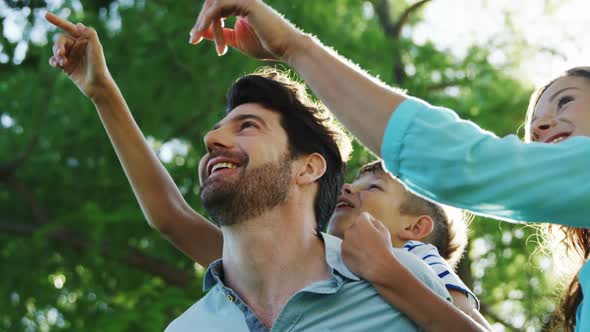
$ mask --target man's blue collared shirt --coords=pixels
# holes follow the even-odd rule
[[[340,332],[355,331],[419,331],[418,327],[399,311],[383,300],[374,288],[365,281],[361,280],[346,267],[341,256],[341,240],[330,235],[322,234],[325,245],[326,260],[331,269],[331,275],[329,279],[313,283],[298,292],[286,303],[270,331],[336,331]],[[237,295],[234,291],[223,284],[222,260],[216,260],[207,270],[204,280],[204,289],[210,292],[169,325],[165,332],[208,331],[264,331],[268,331],[254,313]],[[450,300],[449,294],[441,281],[427,265],[418,258],[402,249],[394,249],[397,259],[440,296]]]

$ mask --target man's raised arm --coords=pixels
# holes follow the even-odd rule
[[[222,238],[221,231],[192,209],[186,202],[172,179],[149,146],[132,116],[120,91],[108,70],[100,42],[95,30],[79,23],[75,25],[48,12],[45,19],[68,34],[59,34],[53,47],[53,55],[49,60],[50,65],[62,70],[94,104],[140,205],[149,224],[162,233],[181,250],[202,265],[206,265],[221,256]]]

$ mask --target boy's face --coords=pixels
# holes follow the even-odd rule
[[[398,237],[399,232],[409,225],[414,219],[410,216],[404,216],[400,214],[399,207],[405,199],[405,195],[403,186],[388,174],[382,171],[374,172],[370,171],[363,174],[350,184],[345,184],[342,189],[337,205],[328,225],[328,233],[341,238],[343,237],[345,231],[354,223],[361,212],[368,212],[376,219],[382,222],[390,230],[393,246],[400,247],[405,242]]]

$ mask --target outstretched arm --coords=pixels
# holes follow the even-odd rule
[[[537,222],[550,222],[579,227],[588,227],[590,187],[587,174],[590,167],[590,137],[575,137],[558,144],[524,144],[514,135],[502,139],[482,130],[473,123],[459,119],[454,112],[428,105],[381,83],[312,37],[297,29],[275,11],[260,0],[207,0],[192,31],[191,43],[204,38],[214,39],[221,54],[228,44],[251,56],[262,59],[281,59],[298,71],[315,93],[361,142],[384,159],[388,170],[398,177],[415,192],[430,199],[449,205],[467,209],[475,213],[501,219]],[[226,16],[239,16],[235,29],[222,28],[221,21]],[[547,200],[546,193],[560,193]]]
[[[281,59],[295,69],[327,107],[334,112],[347,128],[375,153],[379,153],[385,127],[394,109],[406,98],[403,93],[386,85],[366,73],[349,61],[337,55],[335,51],[323,45],[319,41],[297,29],[278,13],[260,0],[207,0],[191,33],[191,43],[197,43],[203,38],[215,39],[218,53],[223,54],[228,44],[248,55],[261,59]],[[234,29],[222,28],[221,20],[229,16],[239,16]]]
[[[199,263],[205,266],[221,256],[222,238],[221,231],[192,209],[186,202],[172,179],[149,146],[133,117],[119,89],[109,73],[99,39],[95,30],[79,23],[75,25],[48,12],[47,20],[68,33],[59,35],[53,47],[53,55],[49,61],[51,65],[62,70],[94,104],[139,203],[149,224],[160,232],[186,254]]]
[[[345,263],[353,272],[371,283],[384,299],[393,305],[415,322],[426,331],[487,331],[491,329],[485,320],[478,314],[474,316],[468,315],[433,291],[422,282],[397,259],[391,250],[392,246],[389,231],[382,223],[374,219],[368,213],[363,213],[357,220],[345,233],[342,245],[342,255]]]

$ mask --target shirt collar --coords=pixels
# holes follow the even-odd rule
[[[203,289],[205,292],[209,290],[219,283],[219,284],[223,285],[222,281],[223,277],[222,259],[220,258],[210,264],[208,268],[205,273],[203,280]]]
[[[361,279],[357,276],[347,267],[342,258],[341,247],[342,240],[329,234],[321,232],[320,236],[324,243],[326,262],[334,272],[335,271],[344,277],[351,280],[357,281]],[[203,285],[204,291],[207,291],[219,283],[219,284],[223,285],[223,276],[222,259],[219,259],[210,264],[204,276]]]
[[[342,258],[341,247],[342,240],[341,239],[326,233],[320,233],[325,245],[325,254],[327,263],[332,269],[336,271],[340,274],[348,279],[357,281],[361,279],[357,276],[347,267]]]

